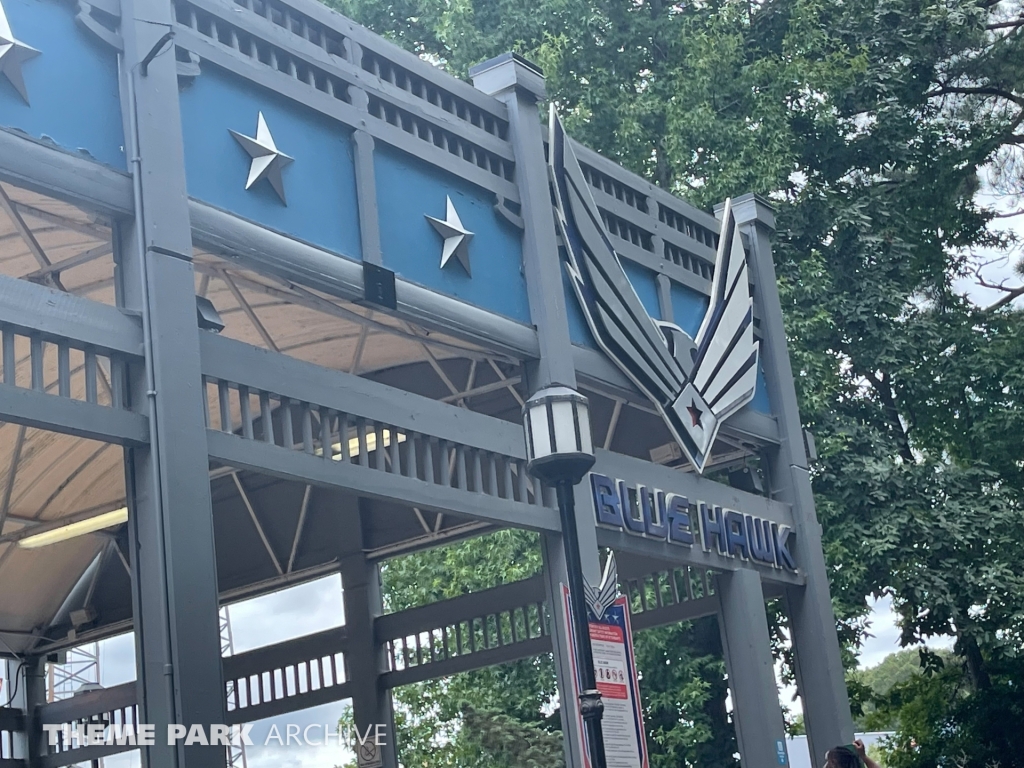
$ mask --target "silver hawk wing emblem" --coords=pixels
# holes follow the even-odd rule
[[[618,596],[618,586],[617,567],[615,562],[614,553],[610,552],[606,562],[600,585],[596,589],[584,578],[583,582],[586,602],[596,620],[600,621],[603,617],[606,610],[614,603]]]
[[[649,316],[623,270],[603,224],[596,203],[553,106],[550,115],[549,167],[555,191],[555,209],[567,256],[566,268],[586,321],[599,346],[657,407],[674,437],[699,474],[703,473],[722,422],[754,397],[758,364],[758,346],[753,334],[752,307],[747,268],[739,230],[731,210],[731,201],[726,201],[713,280],[710,305],[694,340],[674,323],[655,321]]]

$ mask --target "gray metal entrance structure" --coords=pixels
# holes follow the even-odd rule
[[[760,363],[755,399],[723,424],[703,477],[688,469],[656,409],[598,348],[569,287],[552,207],[539,71],[511,55],[480,66],[469,86],[310,0],[0,0],[0,472],[0,650],[20,682],[10,706],[0,708],[0,767],[39,768],[87,762],[128,748],[46,743],[44,725],[84,722],[178,724],[241,723],[351,698],[357,726],[393,722],[390,692],[394,687],[538,654],[554,653],[562,692],[569,691],[570,650],[559,592],[565,569],[553,494],[528,476],[520,408],[531,393],[550,384],[573,385],[588,396],[598,464],[575,493],[585,577],[598,583],[600,547],[617,553],[622,590],[632,596],[636,630],[716,614],[722,631],[740,753],[747,768],[784,765],[783,726],[770,649],[765,599],[784,598],[813,755],[853,735],[770,248],[771,207],[751,195],[731,202],[747,254]],[[577,144],[581,170],[625,273],[649,316],[694,332],[711,295],[719,222]],[[383,610],[378,568],[390,557],[511,526],[540,532],[546,568],[536,578],[397,613]],[[345,592],[344,627],[222,658],[218,616],[221,605],[338,572]],[[131,630],[136,634],[137,682],[47,704],[44,665],[49,654]],[[142,748],[145,766],[224,767],[224,748],[168,745]],[[644,510],[668,493],[686,498],[692,539],[684,542],[644,524]],[[578,719],[562,695],[568,765],[580,768]],[[610,525],[599,509],[608,488],[622,488],[623,526]],[[755,527],[774,541],[771,558],[755,554]],[[393,740],[384,750],[383,764],[398,764]],[[749,483],[753,463],[765,485]]]

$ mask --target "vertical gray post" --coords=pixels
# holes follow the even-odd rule
[[[538,390],[556,384],[576,389],[576,382],[563,288],[563,269],[560,261],[544,147],[544,138],[537,102],[545,97],[544,76],[538,68],[512,53],[507,53],[472,67],[470,74],[476,87],[503,102],[508,110],[510,139],[516,159],[515,172],[525,228],[522,249],[532,322],[539,332],[540,355],[533,389]]]
[[[226,748],[167,744],[168,724],[208,726],[225,722],[225,698],[220,649],[217,578],[202,389],[190,224],[188,215],[175,57],[170,39],[172,12],[170,0],[122,0],[122,105],[135,194],[135,217],[115,232],[119,305],[142,316],[148,368],[130,371],[128,384],[131,407],[149,415],[151,444],[126,451],[126,482],[130,515],[133,604],[135,625],[140,722],[156,725],[156,745],[142,749],[143,765],[149,768],[225,768]]]
[[[17,685],[17,692],[11,703],[13,707],[22,711],[24,715],[24,730],[17,735],[14,742],[14,758],[23,760],[28,768],[35,768],[47,753],[47,737],[38,718],[38,709],[46,703],[46,665],[43,657],[28,657],[21,663],[8,662],[8,670],[16,670],[17,680],[6,678],[7,684],[12,689]],[[10,698],[10,694],[5,691],[5,698]]]
[[[806,578],[806,586],[789,588],[786,597],[796,663],[797,686],[802,700],[812,764],[822,759],[827,749],[852,742],[854,734],[821,540],[821,527],[817,520],[778,291],[770,241],[775,226],[773,211],[767,203],[752,194],[733,200],[733,212],[749,240],[757,303],[761,312],[761,351],[772,407],[779,423],[780,443],[770,466],[772,496],[792,505],[796,538],[795,550],[799,565]]]
[[[535,391],[557,384],[575,389],[577,385],[563,287],[563,274],[553,213],[547,165],[544,152],[544,135],[537,102],[545,97],[544,77],[539,69],[515,54],[507,53],[478,65],[471,70],[474,86],[504,102],[508,110],[510,139],[516,158],[515,174],[521,202],[524,227],[522,250],[532,320],[539,333],[540,359],[529,367],[530,390]],[[545,534],[542,540],[548,603],[551,608],[551,629],[560,695],[561,715],[568,768],[583,768],[583,758],[579,751],[579,705],[572,692],[572,644],[567,632],[568,621],[562,599],[561,585],[567,581],[563,542],[561,534]],[[576,486],[576,525],[584,577],[593,584],[599,583],[601,574],[592,506],[583,486]]]
[[[583,768],[584,759],[579,748],[585,741],[577,705],[573,697],[574,683],[572,677],[574,650],[566,629],[572,623],[562,596],[562,585],[567,583],[566,566],[562,537],[558,534],[544,533],[541,538],[546,595],[550,613],[550,629],[559,695],[561,722],[567,768]]]
[[[345,619],[348,636],[348,643],[345,655],[346,667],[351,686],[354,722],[360,734],[365,735],[369,727],[372,743],[375,726],[383,724],[382,734],[386,743],[379,747],[384,768],[398,768],[397,747],[391,690],[382,687],[381,674],[385,668],[385,650],[377,640],[374,625],[375,620],[383,611],[379,565],[368,561],[363,554],[363,513],[359,508],[344,513],[345,525],[356,548],[343,554],[341,564]],[[358,764],[363,765],[365,760],[359,759]],[[360,748],[356,745],[357,757]]]
[[[743,768],[778,768],[788,762],[785,746],[785,728],[774,672],[768,624],[760,576],[750,568],[716,575],[716,584],[719,601],[719,622],[733,710],[733,720]]]

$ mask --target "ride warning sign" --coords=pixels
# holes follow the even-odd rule
[[[591,612],[589,624],[597,687],[601,694],[604,707],[602,722],[607,768],[649,768],[642,717],[627,598],[619,595],[598,619]],[[569,615],[569,588],[562,587],[565,615]],[[584,741],[579,747],[588,768],[591,764]],[[579,679],[574,668],[573,679],[577,701],[579,694]],[[583,733],[582,719],[577,709],[579,732]],[[569,625],[568,630],[571,637],[572,629]]]

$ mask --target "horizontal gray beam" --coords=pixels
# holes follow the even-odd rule
[[[0,180],[45,194],[86,204],[112,214],[130,214],[133,209],[131,180],[128,176],[78,154],[72,154],[5,129],[0,129]]]
[[[713,215],[696,208],[647,180],[627,170],[615,162],[604,157],[592,149],[573,140],[573,149],[581,162],[592,167],[610,177],[617,180],[648,198],[651,219],[658,221],[657,203],[662,203],[675,212],[714,233],[719,233],[720,223]],[[692,246],[688,246],[688,250],[696,250],[699,254],[702,247],[708,260],[714,261],[714,249],[702,245],[698,242],[687,239],[686,243],[693,242]],[[639,216],[645,215],[638,211]]]
[[[551,652],[552,647],[550,636],[545,635],[515,643],[477,651],[445,659],[439,660],[384,673],[381,677],[382,683],[385,687],[391,689],[428,680],[441,678]]]
[[[545,591],[543,579],[540,575],[528,579],[406,610],[381,616],[374,622],[377,641],[382,643],[391,640],[481,617],[545,602]]]
[[[522,428],[518,425],[349,374],[326,368],[214,334],[201,334],[202,373],[209,377],[235,383],[342,412],[506,456],[525,460],[525,445]]]
[[[65,766],[84,764],[89,765],[94,761],[131,751],[138,748],[128,745],[102,745],[84,746],[61,752],[48,754],[39,758],[38,763],[39,768],[58,768]],[[0,768],[4,767],[0,763]]]
[[[0,326],[14,327],[28,333],[35,333],[50,341],[70,340],[75,347],[89,346],[99,350],[115,351],[134,356],[143,355],[143,338],[141,324],[113,307],[26,281],[0,275]]]
[[[446,487],[383,471],[322,458],[225,433],[207,430],[210,458],[237,468],[325,487],[335,488],[437,512],[451,512],[468,517],[511,526],[541,530],[555,530],[559,528],[557,514],[554,510]]]
[[[350,683],[346,682],[328,687],[316,689],[279,699],[228,711],[226,715],[227,725],[236,725],[253,722],[351,698],[352,692]]]
[[[116,444],[146,444],[149,440],[148,419],[141,414],[4,384],[0,384],[0,421]]]
[[[246,268],[276,276],[293,283],[311,288],[348,301],[363,301],[363,268],[361,262],[303,243],[265,229],[259,225],[194,200],[189,203],[194,242]],[[491,350],[516,357],[536,357],[540,352],[534,328],[414,284],[400,278],[396,282],[398,305],[396,316],[431,329],[441,331]]]
[[[344,626],[330,629],[276,644],[229,656],[222,660],[225,680],[236,680],[276,670],[302,662],[322,658],[344,652],[348,644],[348,632]]]
[[[433,662],[426,661],[422,664],[404,669],[383,674],[388,688],[446,676],[545,653],[552,651],[550,636],[540,637]],[[718,608],[718,597],[709,596],[637,613],[631,615],[631,625],[634,632],[701,618],[717,614]]]
[[[667,567],[684,565],[721,571],[732,571],[744,568],[750,568],[758,571],[763,579],[785,584],[802,585],[806,582],[802,574],[753,565],[735,558],[721,556],[703,551],[699,543],[687,547],[625,533],[614,529],[600,527],[597,531],[597,539],[599,546],[610,548],[617,552],[623,552],[643,556],[658,564],[662,564]]]
[[[719,604],[719,600],[716,594],[650,610],[631,615],[631,625],[634,632],[666,625],[695,620],[704,617],[717,614]]]
[[[112,687],[79,694],[71,698],[46,704],[40,707],[37,715],[39,724],[62,724],[80,721],[89,717],[135,706],[136,702],[137,685],[134,681]]]

